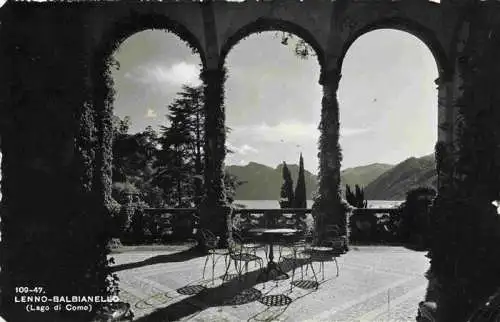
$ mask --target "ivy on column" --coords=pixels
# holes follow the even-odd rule
[[[205,145],[204,143],[205,163],[204,180],[205,192],[204,201],[200,210],[201,216],[201,226],[210,229],[224,240],[227,234],[228,227],[227,218],[229,211],[226,200],[226,194],[224,184],[224,161],[226,154],[226,130],[225,119],[224,96],[225,96],[224,87],[227,76],[225,67],[223,67],[215,69],[207,69],[203,70],[201,77],[204,83],[205,107]]]
[[[341,76],[339,71],[335,69],[331,69],[322,71],[320,83],[323,87],[323,93],[321,115],[321,119],[319,127],[320,133],[319,144],[319,180],[318,195],[315,200],[313,211],[316,223],[316,228],[318,243],[322,240],[325,226],[329,224],[338,224],[345,236],[347,234],[346,215],[346,205],[342,202],[340,192],[340,170],[342,158],[341,149],[339,143],[339,111],[337,97],[337,90]]]

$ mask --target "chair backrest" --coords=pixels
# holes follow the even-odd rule
[[[228,246],[228,251],[230,255],[238,255],[243,253],[243,245],[238,243],[234,241],[229,241]]]
[[[201,228],[200,231],[203,243],[207,248],[216,248],[218,245],[220,237],[215,236],[215,234],[209,230],[205,228]]]
[[[244,243],[244,239],[240,233],[239,231],[233,229],[232,232],[233,240],[237,243],[242,244]]]

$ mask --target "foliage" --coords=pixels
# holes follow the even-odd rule
[[[297,183],[295,189],[294,197],[293,202],[293,207],[296,208],[307,208],[307,199],[305,181],[305,176],[304,163],[302,154],[300,154],[299,165],[299,169]]]
[[[400,212],[400,219],[398,231],[398,237],[400,242],[409,242],[417,246],[424,247],[428,245],[429,241],[430,221],[430,211],[433,199],[436,195],[436,191],[432,188],[428,187],[419,187],[407,192],[406,201],[399,206]]]
[[[245,182],[238,179],[238,177],[226,171],[225,174],[224,179],[224,183],[226,191],[226,198],[228,203],[231,204],[234,202],[236,194],[236,189],[240,186],[244,184],[245,184]]]
[[[200,205],[202,195],[203,153],[202,149],[204,133],[203,100],[203,86],[195,87],[183,86],[182,90],[174,101],[168,108],[170,114],[167,117],[170,125],[162,127],[159,142],[162,147],[158,164],[161,169],[160,174],[156,177],[156,181],[169,195],[169,201],[176,207],[196,207]]]
[[[204,90],[203,86],[195,87],[184,86],[178,97],[169,107],[169,125],[162,127],[162,133],[159,139],[159,143],[162,147],[158,164],[160,170],[154,181],[167,192],[169,202],[176,207],[199,207],[203,198],[204,161],[205,157],[203,148],[205,133]],[[234,175],[225,174],[224,181],[226,188],[227,200],[232,203],[234,199],[235,189],[242,184]],[[231,131],[226,126],[226,132]],[[229,149],[226,153],[233,153]]]
[[[160,135],[150,127],[136,134],[128,134],[130,120],[127,116],[123,120],[115,116],[113,120],[113,156],[113,175],[112,196],[121,206],[121,210],[113,216],[112,224],[114,235],[123,236],[126,240],[134,243],[162,238],[167,234],[165,221],[150,216],[139,210],[148,207],[158,208],[167,207],[199,207],[204,194],[203,183],[204,177],[204,154],[205,130],[204,96],[203,87],[192,87],[184,86],[173,103],[168,106],[167,126],[162,126]],[[178,238],[190,236],[194,223],[184,215],[169,221],[173,226],[173,233]],[[227,174],[224,178],[227,198],[230,203],[234,200],[235,189],[242,184],[234,175]]]
[[[475,1],[464,12],[465,16],[459,37],[463,37],[465,46],[458,54],[456,67],[463,81],[456,104],[457,110],[455,152],[452,161],[446,164],[453,179],[450,183],[441,188],[433,208],[432,219],[431,270],[439,284],[438,297],[438,319],[444,321],[464,321],[476,305],[493,293],[500,284],[500,260],[498,256],[498,245],[500,241],[500,226],[499,217],[491,201],[500,199],[500,176],[498,164],[500,133],[498,129],[500,94],[497,88],[500,75],[498,60],[500,56],[500,26],[491,22],[486,11],[479,10]]]
[[[136,244],[140,244],[146,240],[146,228],[147,226],[145,220],[144,212],[142,207],[135,207],[133,213],[131,220],[127,238],[130,243]]]
[[[313,210],[313,215],[315,219],[315,228],[317,232],[317,241],[321,242],[324,237],[324,230],[327,224],[335,224],[339,226],[342,234],[347,236],[347,213],[348,209],[347,205],[342,202],[340,190],[340,172],[342,157],[342,151],[339,144],[339,112],[336,92],[337,92],[340,75],[336,70],[323,71],[321,82],[323,86],[323,93],[321,115],[321,120],[319,125],[320,135],[318,144],[319,150],[318,156],[320,161],[318,180],[319,178],[318,196],[315,200]]]
[[[352,206],[358,208],[367,208],[367,200],[365,200],[364,193],[364,189],[360,187],[360,186],[356,184],[355,187],[355,192],[352,191],[350,186],[346,184],[346,201]]]
[[[289,169],[285,162],[283,162],[282,175],[283,181],[280,193],[280,207],[283,208],[291,208],[294,203],[294,201],[293,180]]]
[[[350,240],[353,242],[378,243],[389,243],[400,242],[397,235],[399,224],[399,214],[391,213],[378,213],[370,216],[366,215],[354,215],[349,218]]]
[[[157,188],[152,182],[157,170],[155,164],[158,158],[157,139],[157,135],[151,127],[148,127],[142,132],[134,134],[127,134],[129,123],[131,122],[126,119],[122,120],[115,116],[114,121],[115,130],[113,137],[113,165],[112,163],[113,174],[112,197],[119,202],[123,204],[128,200],[128,195],[139,195],[150,202],[150,206],[159,207],[163,206],[163,201],[159,198]]]
[[[302,59],[307,59],[311,56],[316,56],[316,54],[313,48],[303,39],[291,33],[287,32],[277,32],[276,35],[282,34],[281,35],[281,44],[286,46],[289,45],[289,41],[291,40],[295,40],[294,49],[294,54],[298,57]]]

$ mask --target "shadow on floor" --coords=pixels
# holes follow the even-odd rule
[[[134,262],[117,265],[111,267],[111,271],[114,272],[130,269],[151,265],[163,263],[187,261],[196,258],[201,257],[206,255],[195,247],[193,247],[183,251],[170,254],[162,255],[158,255],[139,262]]]
[[[275,288],[276,282],[271,280],[255,288],[260,270],[255,270],[245,274],[240,278],[233,278],[213,287],[206,287],[200,288],[200,292],[163,308],[160,308],[150,314],[135,320],[140,322],[169,321],[174,321],[193,315],[211,307],[216,307],[249,303],[241,297],[249,297],[253,300],[260,300],[268,294],[271,290]],[[294,264],[287,262],[280,262],[280,266],[284,272],[292,272]],[[295,265],[296,269],[306,264],[306,261],[298,261]],[[285,303],[286,307],[279,309],[279,315],[283,313],[290,303]],[[282,298],[276,297],[271,300],[280,300]],[[272,305],[277,305],[273,301]],[[260,301],[267,306],[267,304]]]
[[[356,242],[352,242],[348,245],[352,248],[352,247],[361,246],[382,246],[399,247],[403,247],[410,250],[417,251],[428,251],[428,248],[426,248],[420,245],[410,244],[411,243],[395,242],[387,242],[383,241],[379,242],[367,241],[354,241]]]

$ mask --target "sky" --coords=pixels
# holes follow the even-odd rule
[[[396,164],[412,156],[418,157],[432,153],[437,139],[437,90],[434,81],[438,76],[436,62],[431,52],[421,40],[405,32],[392,30],[376,30],[359,37],[349,49],[344,60],[338,94],[341,129],[341,145],[343,152],[342,169],[374,163]],[[299,154],[303,152],[305,169],[317,174],[318,162],[317,156],[322,89],[318,82],[320,70],[316,57],[301,59],[294,55],[293,46],[283,46],[274,31],[248,36],[232,48],[226,60],[229,75],[226,84],[226,123],[232,130],[227,139],[227,144],[235,153],[227,156],[225,165],[244,165],[251,161],[275,167],[281,162],[298,163]],[[112,70],[116,93],[113,112],[120,117],[130,116],[132,121],[131,133],[144,130],[148,124],[156,128],[166,123],[167,108],[183,84],[195,86],[201,84],[199,77],[201,61],[176,35],[160,30],[148,30],[133,35],[125,40],[114,54],[121,67]]]

